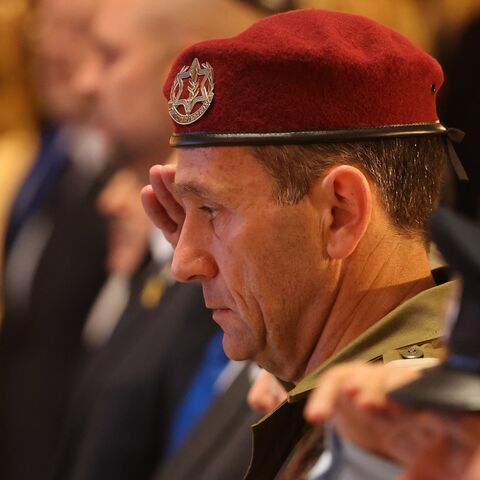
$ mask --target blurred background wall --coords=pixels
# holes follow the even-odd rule
[[[1,104],[0,113],[0,134],[8,129],[31,127],[35,122],[35,111],[32,99],[32,90],[29,77],[28,54],[24,38],[25,22],[28,16],[29,7],[27,0],[0,0],[0,100]]]
[[[463,28],[480,10],[480,0],[474,0],[329,0],[299,0],[298,6],[302,8],[324,8],[364,15],[380,22],[404,34],[416,44],[431,53],[436,54],[439,38],[456,39]]]

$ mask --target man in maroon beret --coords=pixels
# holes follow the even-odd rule
[[[270,17],[257,23],[236,37],[197,44],[185,50],[174,64],[164,89],[175,128],[170,144],[177,148],[178,166],[154,166],[150,174],[151,183],[142,193],[145,210],[175,248],[172,271],[180,281],[201,281],[205,302],[224,331],[223,346],[230,359],[252,359],[283,381],[294,385],[285,404],[254,428],[255,450],[248,479],[297,478],[283,462],[306,429],[302,418],[303,400],[330,363],[351,359],[388,361],[433,356],[440,331],[442,305],[451,285],[434,279],[427,260],[429,239],[425,222],[438,201],[448,158],[448,137],[436,114],[435,97],[444,77],[438,63],[398,34],[363,17],[318,10],[302,10]]]

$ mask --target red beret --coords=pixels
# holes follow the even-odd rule
[[[394,136],[444,133],[445,129],[438,120],[435,104],[436,94],[443,81],[442,69],[437,61],[396,32],[364,17],[331,11],[307,9],[272,16],[257,22],[242,33],[232,38],[202,42],[185,49],[174,63],[164,88],[176,129],[170,143],[176,146],[238,145],[339,141]]]

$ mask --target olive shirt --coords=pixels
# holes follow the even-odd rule
[[[284,468],[292,451],[305,434],[311,430],[303,419],[303,411],[307,395],[317,385],[320,375],[334,363],[356,360],[362,360],[368,362],[381,360],[386,362],[403,358],[402,354],[409,356],[405,349],[415,345],[417,355],[422,354],[426,357],[438,357],[441,353],[441,346],[438,340],[441,335],[445,306],[454,282],[448,282],[425,290],[400,305],[368,329],[339,352],[331,357],[305,378],[288,393],[288,399],[267,416],[253,426],[253,456],[249,470],[244,480],[267,480],[274,479],[282,467]]]

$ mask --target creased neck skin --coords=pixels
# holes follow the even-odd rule
[[[357,255],[345,260],[341,267],[338,281],[329,312],[318,335],[318,339],[306,363],[293,382],[297,383],[327,359],[336,353],[399,305],[424,290],[433,287],[435,283],[432,277],[425,248],[421,242],[384,237],[375,243],[375,248],[367,248],[363,245]]]

